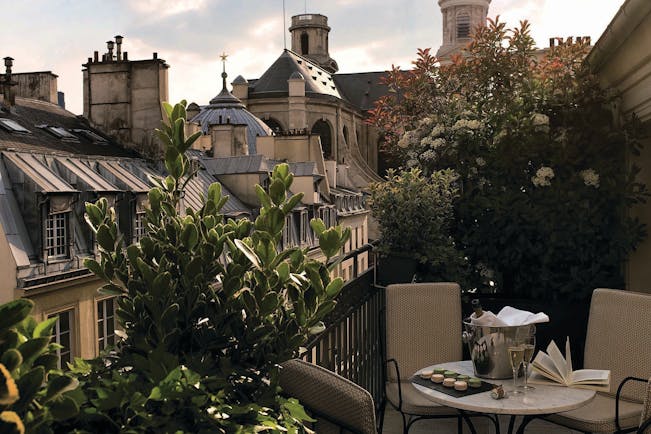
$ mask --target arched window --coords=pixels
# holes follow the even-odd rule
[[[349,145],[349,132],[347,126],[344,125],[343,128],[343,133],[344,141],[346,145]]]
[[[303,32],[301,35],[301,54],[305,55],[309,54],[309,37],[307,33]]]
[[[456,19],[457,29],[457,39],[466,38],[470,38],[470,17],[468,13],[464,12],[457,15]]]
[[[284,131],[284,129],[279,121],[271,117],[267,119],[263,119],[264,123],[276,134],[280,133]]]
[[[312,134],[320,136],[322,149],[323,153],[325,159],[331,159],[334,157],[332,153],[332,131],[329,123],[323,120],[318,120],[313,126],[311,132]]]

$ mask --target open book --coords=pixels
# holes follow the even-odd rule
[[[569,337],[566,342],[565,356],[564,358],[554,341],[551,341],[547,348],[547,353],[540,350],[531,364],[533,371],[528,382],[538,384],[563,386],[590,389],[602,391],[610,391],[610,370],[605,370],[585,369],[573,371],[572,366]]]

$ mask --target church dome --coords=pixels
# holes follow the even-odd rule
[[[200,123],[203,134],[208,134],[211,125],[223,125],[230,124],[247,126],[247,138],[249,155],[256,154],[256,137],[261,136],[268,136],[272,135],[272,130],[260,119],[247,110],[244,104],[227,89],[226,84],[227,73],[222,73],[223,85],[221,92],[216,96],[210,100],[209,105],[201,107],[201,111],[190,120],[193,122]]]
[[[294,71],[290,76],[290,79],[299,79],[303,80],[305,79],[303,75],[298,71]]]

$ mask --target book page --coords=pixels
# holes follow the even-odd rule
[[[564,380],[561,374],[558,370],[554,362],[547,354],[540,350],[532,363],[533,370],[548,378],[552,380],[560,383],[564,383]]]
[[[552,340],[547,348],[547,352],[549,356],[553,362],[559,373],[562,378],[562,383],[568,384],[569,377],[570,377],[567,364],[563,356],[554,341]]]
[[[572,384],[608,384],[610,377],[610,370],[582,369],[573,372],[571,380]]]
[[[573,371],[572,361],[571,354],[569,336],[568,336],[566,340],[565,357],[566,362],[568,371],[568,376],[566,377],[570,378]]]

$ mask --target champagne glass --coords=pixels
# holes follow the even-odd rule
[[[535,387],[528,385],[529,367],[535,351],[535,345],[536,341],[535,339],[535,335],[531,335],[524,341],[526,342],[522,345],[524,349],[523,359],[524,367],[524,376],[525,374],[524,382],[524,386],[520,386],[525,390],[534,390]]]
[[[517,376],[517,372],[524,359],[524,352],[525,350],[523,346],[518,345],[508,347],[508,351],[509,359],[512,369],[513,373],[513,387],[512,394],[520,394],[524,392],[518,390],[516,384]]]

